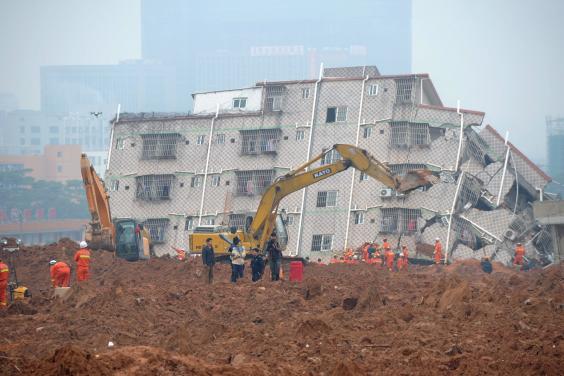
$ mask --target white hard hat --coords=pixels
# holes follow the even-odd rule
[[[81,241],[79,245],[81,249],[82,248],[87,248],[88,245],[86,241],[82,240],[84,241]]]
[[[55,259],[51,259],[53,260],[50,260],[49,264],[52,265],[56,264],[57,261]]]

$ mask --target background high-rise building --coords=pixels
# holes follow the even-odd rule
[[[278,3],[250,0],[243,4],[224,0],[205,2],[169,1],[165,6],[158,0],[141,0],[142,58],[153,59],[175,66],[177,70],[177,111],[186,111],[191,108],[191,92],[246,86],[253,81],[312,78],[317,76],[320,62],[330,66],[351,66],[377,63],[381,72],[409,72],[411,68],[411,0],[361,0],[337,13],[326,2],[318,0],[308,1],[290,0]]]

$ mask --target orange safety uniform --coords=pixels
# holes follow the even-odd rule
[[[441,262],[442,256],[442,246],[439,240],[435,242],[434,251],[434,258],[435,264],[439,264]]]
[[[4,263],[0,261],[0,309],[3,308],[7,307],[7,292],[6,294],[8,284],[9,276],[9,270],[8,266]]]
[[[395,255],[392,251],[388,249],[385,253],[386,265],[389,271],[391,271],[393,270],[393,266]]]
[[[517,245],[515,251],[515,255],[513,264],[516,265],[523,265],[523,259],[525,254],[525,250],[524,246],[520,245]]]
[[[64,262],[58,262],[52,265],[50,270],[51,278],[52,283],[53,287],[68,287],[70,279],[70,267]]]
[[[89,279],[89,265],[91,256],[90,251],[86,248],[80,248],[75,254],[74,259],[77,264],[77,279],[79,282]]]

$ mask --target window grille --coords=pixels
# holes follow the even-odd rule
[[[236,174],[237,181],[236,194],[239,196],[247,196],[260,195],[272,184],[274,176],[274,170],[252,170],[250,171],[237,171]]]
[[[388,165],[392,173],[393,174],[397,176],[405,175],[408,172],[414,170],[425,169],[427,165],[423,164],[411,163],[405,163],[403,164],[392,164]]]
[[[166,175],[145,175],[136,177],[136,198],[144,201],[163,200],[169,200],[175,178],[175,176],[171,174]]]
[[[411,77],[412,78],[404,78],[396,80],[396,103],[411,103],[412,99],[413,89],[415,81],[415,78]]]
[[[244,155],[268,154],[277,152],[281,133],[281,129],[277,128],[275,129],[245,130],[240,131],[242,140],[241,145],[241,154]]]
[[[308,99],[310,94],[310,88],[303,88],[301,89],[302,95],[302,99]]]
[[[216,174],[218,175],[212,175],[211,180],[211,186],[214,187],[218,187],[220,184],[220,175]]]
[[[332,234],[319,234],[317,235],[313,235],[312,238],[312,242],[311,251],[315,252],[322,251],[330,251],[332,248],[334,235]]]
[[[317,201],[316,206],[319,207],[335,207],[337,204],[338,191],[334,190],[332,191],[319,191],[317,195]]]
[[[203,176],[193,176],[191,179],[191,181],[190,186],[193,188],[197,188],[201,186],[203,178],[201,177]]]
[[[186,217],[185,226],[185,231],[188,231],[193,230],[194,226],[195,217],[189,216],[190,217]]]
[[[154,219],[147,219],[143,224],[150,234],[152,243],[165,243],[165,236],[169,223],[169,219],[165,218],[156,218]]]
[[[225,140],[226,136],[225,134],[217,134],[216,139],[216,143],[219,144],[225,144]]]
[[[246,97],[241,97],[239,98],[234,98],[233,101],[233,108],[236,109],[242,109],[246,107],[247,99]]]
[[[147,134],[141,135],[142,139],[142,159],[176,159],[178,141],[181,137],[180,134],[174,133],[169,134]]]
[[[405,233],[413,233],[418,231],[418,219],[421,215],[421,211],[418,209],[396,208],[381,208],[381,219],[380,232],[385,233],[398,233],[396,234]]]
[[[365,127],[363,131],[363,138],[367,138],[371,136],[372,132],[372,127]]]
[[[364,212],[362,211],[358,211],[354,213],[354,224],[358,225],[364,223]]]
[[[368,87],[368,95],[371,96],[376,96],[378,94],[378,90],[379,88],[378,84],[370,84]]]
[[[305,132],[302,130],[297,130],[296,133],[296,139],[297,141],[304,140],[305,136]]]
[[[336,162],[341,159],[341,157],[337,150],[333,149],[332,149],[325,153],[321,159],[321,165],[331,164]]]
[[[229,227],[235,227],[239,230],[244,230],[245,225],[246,215],[244,214],[230,214],[228,218],[228,223]]]
[[[197,140],[196,144],[199,145],[203,145],[205,141],[205,135],[198,135],[197,138]]]
[[[390,146],[395,147],[408,147],[416,145],[430,145],[430,140],[429,125],[424,123],[395,122],[391,122],[390,125],[391,130],[390,133]]]

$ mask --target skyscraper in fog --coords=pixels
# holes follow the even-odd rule
[[[318,0],[302,1],[267,2],[254,0],[239,2],[220,0],[203,2],[141,0],[142,58],[158,60],[165,64],[175,66],[177,74],[177,110],[181,111],[190,108],[191,92],[222,89],[229,87],[239,87],[258,81],[317,77],[320,62],[328,66],[347,66],[377,64],[382,72],[409,72],[411,67],[411,0],[356,0],[340,5],[328,6],[327,2]]]

